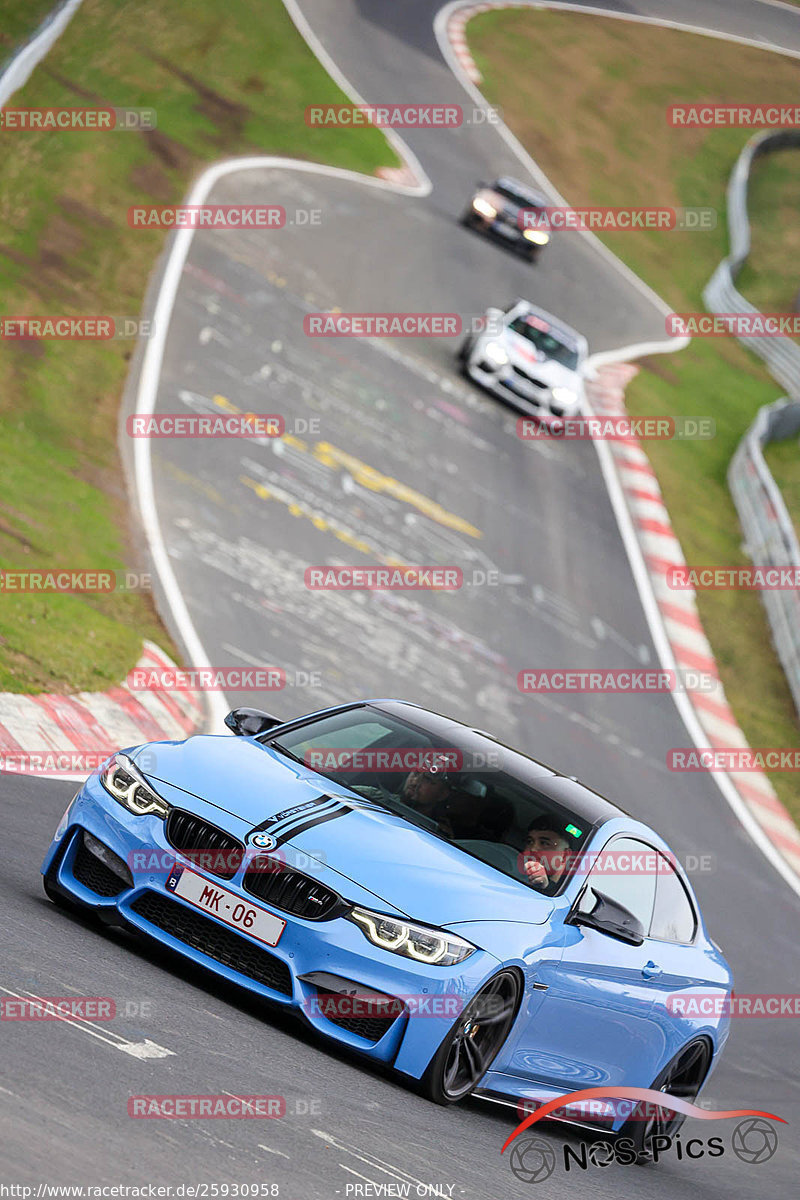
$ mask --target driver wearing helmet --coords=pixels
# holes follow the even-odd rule
[[[419,769],[410,772],[403,784],[402,799],[422,814],[435,819],[437,811],[445,804],[450,793],[451,787],[446,758],[442,755],[427,762]]]

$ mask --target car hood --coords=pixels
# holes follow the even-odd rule
[[[352,881],[404,915],[437,926],[466,921],[512,921],[540,925],[547,921],[554,907],[551,900],[468,855],[446,841],[361,798],[276,751],[243,737],[195,736],[182,743],[159,743],[145,746],[130,755],[141,771],[155,784],[162,783],[205,801],[231,817],[218,823],[243,838],[258,825],[282,839],[280,843],[319,860],[341,877],[340,892],[348,897],[347,881]],[[314,802],[321,796],[339,797],[340,801],[315,812]],[[277,814],[283,814],[279,824],[269,822]]]

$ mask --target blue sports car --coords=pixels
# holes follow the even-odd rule
[[[42,866],[46,893],[57,905],[92,909],[104,922],[137,930],[241,987],[296,1011],[318,1031],[414,1081],[436,1103],[455,1103],[471,1093],[513,1105],[541,1103],[569,1091],[602,1085],[652,1087],[692,1100],[707,1077],[729,1033],[724,1006],[732,988],[729,967],[705,927],[686,875],[659,836],[587,787],[474,729],[405,702],[373,701],[343,705],[287,722],[252,709],[236,709],[225,722],[237,736],[194,736],[183,742],[150,743],[115,755],[85,783],[63,816]],[[655,1130],[672,1132],[680,1118],[661,1112],[626,1128],[640,1143]],[[625,1118],[611,1109],[579,1120],[618,1132]]]

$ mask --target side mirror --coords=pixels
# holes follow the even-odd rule
[[[259,735],[276,726],[283,724],[281,719],[257,709],[242,707],[231,711],[226,717],[224,723],[235,735],[251,737]]]
[[[566,923],[595,929],[619,940],[634,945],[641,945],[644,940],[644,929],[637,917],[621,904],[595,889],[587,888],[579,898],[568,917]],[[591,909],[583,910],[580,903],[589,896],[594,896],[595,902]]]

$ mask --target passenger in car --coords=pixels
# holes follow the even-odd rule
[[[570,843],[566,834],[559,829],[557,820],[550,816],[544,815],[531,822],[526,832],[526,843],[520,858],[520,869],[530,883],[541,890],[555,889],[570,864]]]

